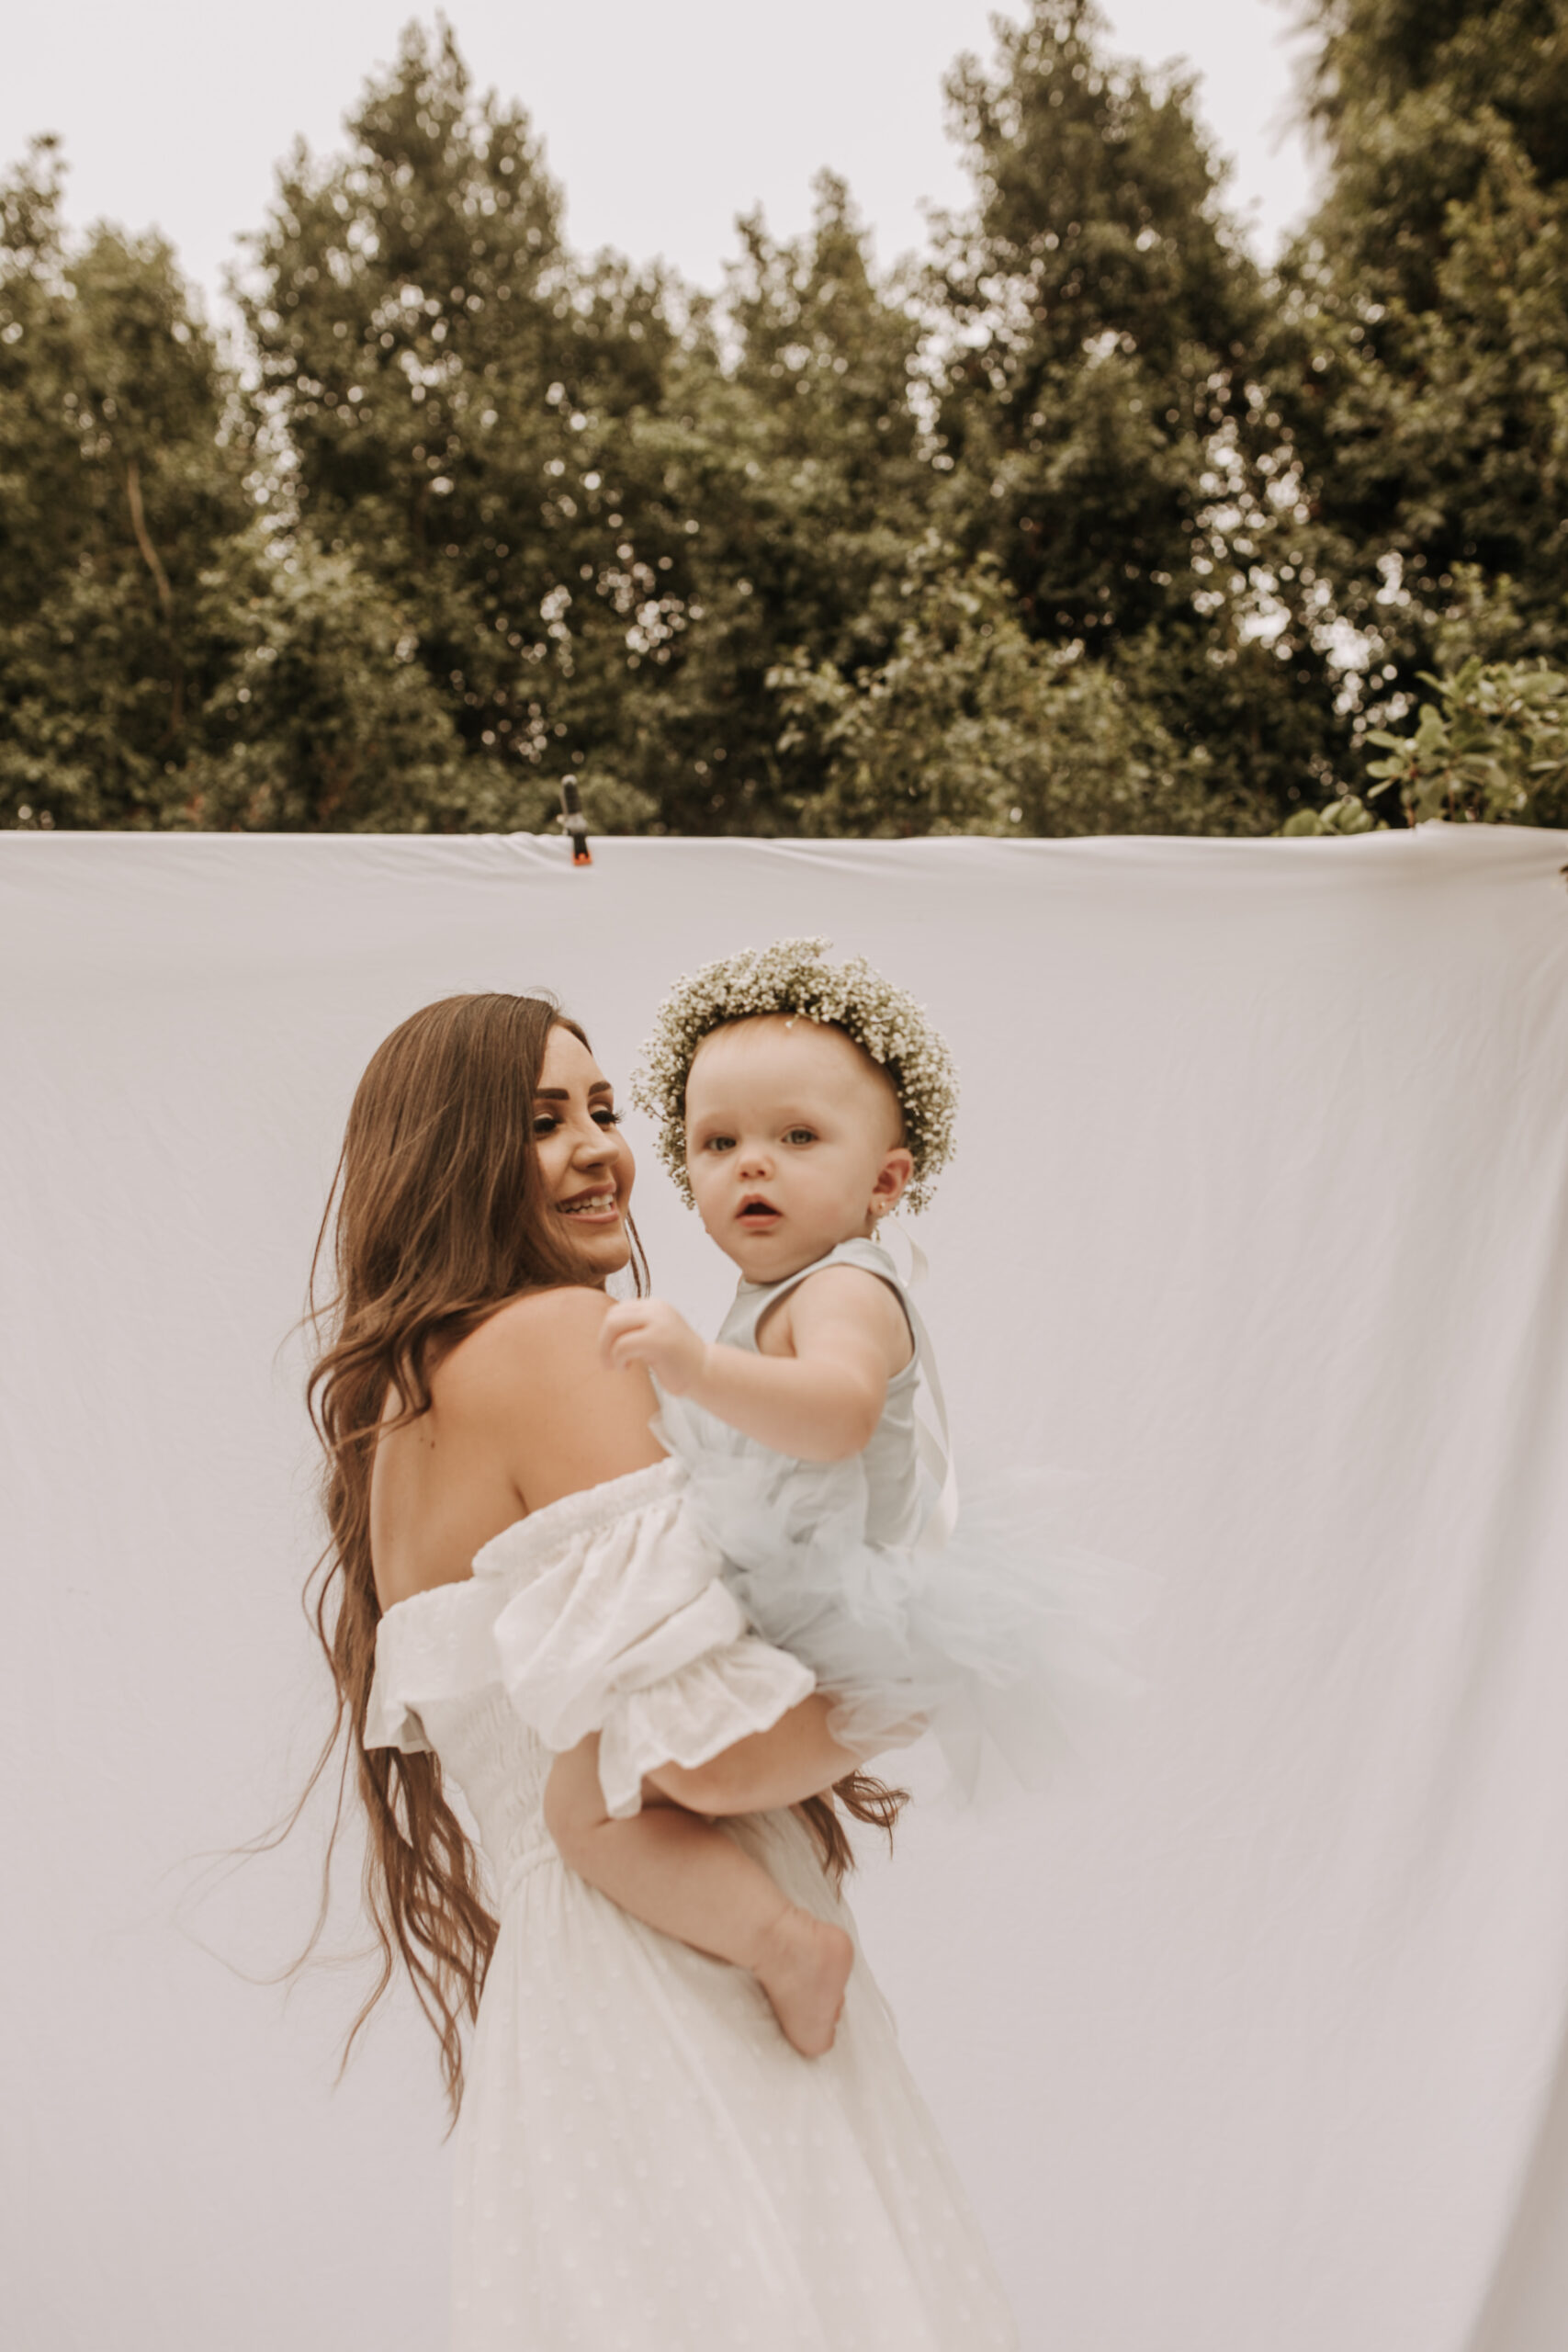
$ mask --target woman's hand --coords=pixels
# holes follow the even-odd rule
[[[604,1317],[600,1337],[601,1357],[605,1365],[617,1370],[638,1364],[645,1366],[670,1395],[683,1396],[701,1380],[708,1356],[708,1346],[671,1305],[660,1299],[625,1302],[613,1306]]]

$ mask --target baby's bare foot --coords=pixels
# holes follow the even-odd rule
[[[832,2045],[854,1956],[852,1941],[844,1930],[799,1907],[789,1905],[765,1932],[750,1968],[769,1998],[787,2040],[803,2054],[813,2056],[826,2052]]]

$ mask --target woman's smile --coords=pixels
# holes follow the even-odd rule
[[[558,1211],[579,1221],[599,1225],[618,1224],[621,1214],[618,1194],[614,1187],[607,1188],[602,1185],[581,1192],[556,1203]]]

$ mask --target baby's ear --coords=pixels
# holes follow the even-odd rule
[[[872,1206],[876,1213],[887,1213],[895,1207],[906,1190],[913,1172],[912,1156],[907,1147],[900,1145],[891,1148],[886,1156],[874,1183]]]

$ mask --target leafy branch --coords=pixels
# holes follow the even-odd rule
[[[1408,823],[1441,818],[1450,821],[1529,824],[1552,821],[1568,772],[1568,675],[1542,662],[1486,663],[1473,657],[1450,676],[1419,673],[1437,698],[1422,702],[1413,735],[1371,729],[1367,740],[1386,754],[1369,765],[1374,783],[1369,800],[1396,788]]]

